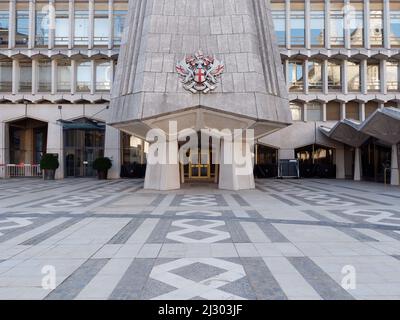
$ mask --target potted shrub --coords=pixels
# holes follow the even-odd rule
[[[40,167],[42,171],[43,169],[44,174],[43,175],[44,180],[54,180],[55,178],[55,172],[59,167],[59,163],[58,158],[56,155],[52,154],[44,154],[40,162]]]
[[[105,180],[107,179],[108,171],[112,166],[112,162],[109,158],[105,157],[100,157],[102,158],[97,158],[93,163],[93,167],[96,171],[97,169],[98,177],[101,180]]]

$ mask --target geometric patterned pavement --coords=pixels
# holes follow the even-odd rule
[[[400,189],[372,183],[332,180],[257,180],[256,190],[236,192],[219,190],[212,185],[186,185],[176,192],[158,192],[142,190],[143,180],[100,181],[89,179],[47,181],[24,179],[0,180],[0,299],[282,299],[400,299]]]

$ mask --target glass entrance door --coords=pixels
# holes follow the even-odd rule
[[[210,151],[204,151],[200,150],[197,152],[193,152],[190,154],[189,171],[189,179],[210,179],[211,177]]]
[[[93,167],[93,163],[95,159],[104,155],[104,148],[105,132],[101,129],[83,127],[84,123],[80,125],[84,128],[80,129],[79,124],[75,124],[72,128],[64,129],[64,142],[65,164],[65,168],[66,176],[73,177],[92,177],[97,174]]]

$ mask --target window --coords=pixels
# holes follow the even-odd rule
[[[301,62],[289,62],[289,64],[288,69],[289,67],[288,73],[289,79],[288,79],[290,90],[291,91],[301,91],[304,89],[303,78],[303,63]]]
[[[331,45],[335,47],[340,46],[344,46],[344,20],[343,3],[331,3],[331,12],[330,23],[331,41]]]
[[[340,90],[342,89],[341,78],[341,67],[340,63],[331,61],[329,61],[328,64],[328,89],[331,90]]]
[[[380,70],[379,63],[371,62],[367,64],[367,87],[369,91],[379,91],[380,89]]]
[[[11,92],[12,90],[12,61],[10,60],[0,60],[0,92]]]
[[[128,6],[127,8],[128,3],[115,3],[114,8],[114,45],[120,45],[121,43],[124,27]]]
[[[291,6],[290,19],[290,24],[291,28],[290,32],[291,38],[291,45],[294,46],[304,46],[305,30],[305,22],[304,3],[291,3],[290,8]]]
[[[358,120],[360,119],[360,112],[359,103],[355,101],[351,101],[353,102],[348,102],[346,105],[346,117],[347,119]]]
[[[6,45],[8,44],[9,32],[9,13],[8,4],[2,3],[0,5],[0,45]]]
[[[50,92],[51,90],[51,60],[49,59],[42,59],[38,61],[38,92]]]
[[[286,30],[285,11],[285,4],[283,3],[273,3],[271,4],[272,10],[272,16],[274,24],[275,31],[278,42],[279,45],[284,46],[286,45]]]
[[[111,63],[113,62],[108,61],[104,61],[96,64],[96,91],[110,91],[111,89]]]
[[[108,4],[106,3],[96,3],[95,6],[94,29],[94,45],[107,45],[108,43],[109,31],[109,25],[108,8]]]
[[[322,66],[321,62],[315,61],[309,61],[308,64],[308,72],[309,90],[320,91],[322,90]]]
[[[340,120],[340,104],[339,102],[331,101],[333,102],[329,102],[326,107],[327,113],[326,118],[327,116],[327,121],[336,121]]]
[[[32,64],[31,60],[20,60],[19,63],[19,92],[31,92],[32,90]]]
[[[70,92],[71,90],[71,61],[67,59],[62,59],[64,60],[59,60],[57,64],[57,88],[58,92]]]
[[[362,47],[364,44],[364,19],[363,4],[361,3],[352,3],[350,7],[354,8],[353,10],[348,12],[348,17],[349,21],[347,22],[350,29],[350,37],[351,45],[354,47]]]
[[[374,101],[370,101],[365,104],[365,117],[367,118],[375,112],[378,108],[379,107],[377,102]]]
[[[88,45],[89,29],[88,9],[88,5],[83,3],[79,3],[75,4],[75,21],[74,44],[76,45]]]
[[[291,102],[290,103],[290,109],[293,121],[302,121],[303,119],[303,107],[299,104],[301,103]]]
[[[325,43],[325,21],[324,4],[322,3],[311,3],[311,10],[310,14],[311,22],[310,20],[311,32],[311,45],[314,47],[323,47]]]
[[[348,90],[351,92],[360,91],[360,63],[358,62],[354,62],[348,61]]]
[[[29,17],[28,4],[26,3],[17,3],[16,20],[16,35],[15,39],[16,41],[16,45],[27,45],[29,37]]]
[[[387,86],[388,91],[398,91],[399,87],[399,76],[398,78],[399,70],[399,66],[398,62],[392,61],[388,61],[386,66]]]
[[[69,21],[68,4],[66,3],[56,3],[55,20],[55,45],[60,46],[64,46],[68,45],[69,35]]]
[[[321,121],[322,119],[322,104],[318,102],[311,102],[307,104],[307,120],[310,121]]]
[[[371,45],[374,46],[382,46],[383,44],[383,4],[381,3],[371,3],[370,6],[370,37]]]
[[[400,46],[400,3],[395,3],[391,0],[390,7],[390,16],[391,30],[390,37],[391,45],[394,46]]]
[[[35,38],[35,42],[36,46],[44,46],[48,45],[49,28],[50,24],[49,18],[50,16],[49,8],[50,8],[48,4],[38,3],[36,6],[36,23]]]
[[[78,64],[77,69],[77,88],[76,88],[78,92],[88,92],[90,91],[91,81],[91,62],[89,61],[83,61]]]

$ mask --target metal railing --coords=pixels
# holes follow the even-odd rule
[[[42,172],[40,168],[40,165],[24,164],[2,164],[4,165],[0,165],[0,177],[3,178],[26,177],[42,177]]]

